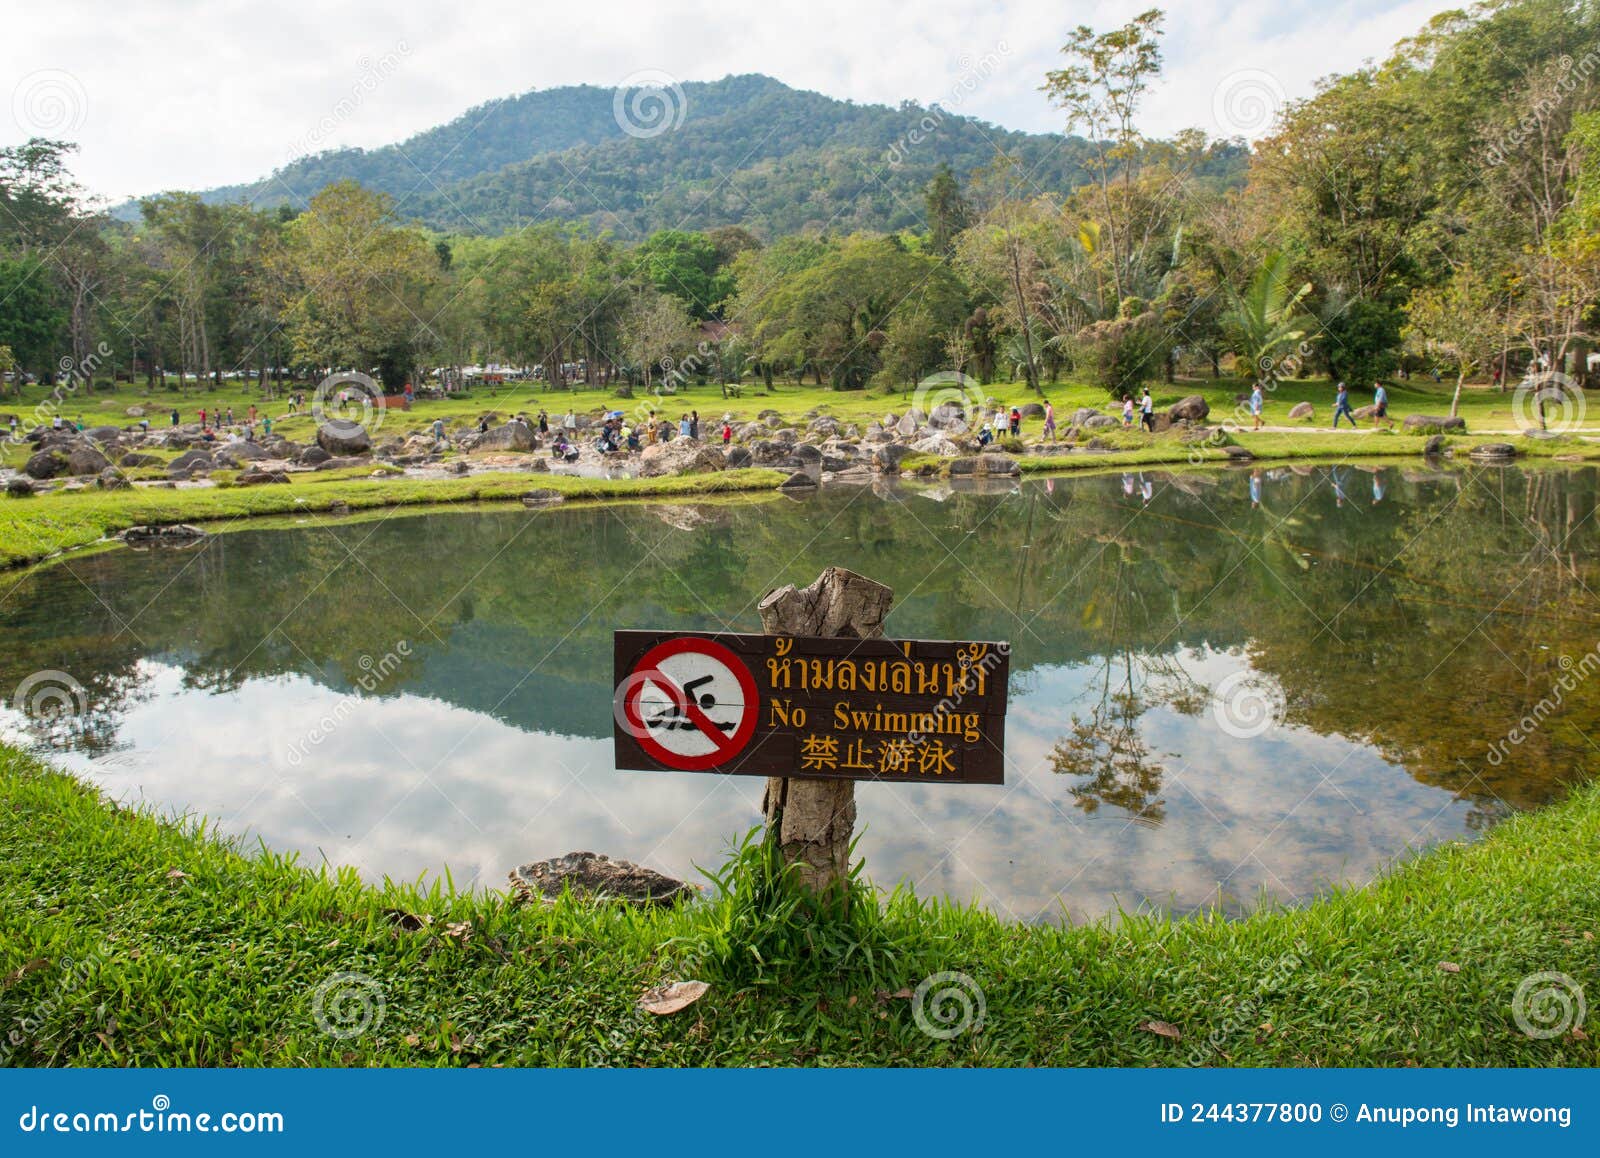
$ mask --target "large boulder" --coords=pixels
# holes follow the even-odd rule
[[[1288,413],[1288,418],[1292,420],[1315,420],[1315,409],[1312,403],[1308,401],[1303,401],[1294,405]]]
[[[317,430],[317,445],[332,455],[353,455],[369,452],[372,445],[370,435],[364,427],[349,422],[326,422]]]
[[[212,457],[206,452],[199,450],[191,450],[179,455],[168,464],[168,469],[174,471],[208,470],[213,468],[214,464]]]
[[[1021,413],[1024,418],[1043,418],[1045,412],[1045,408],[1041,403],[1031,402],[1023,405],[1020,409]]]
[[[119,458],[119,463],[122,467],[131,469],[146,467],[156,467],[162,465],[162,460],[157,456],[136,452],[128,452]]]
[[[911,449],[918,453],[937,455],[941,457],[954,457],[962,454],[962,448],[953,440],[942,433],[937,433],[918,441],[912,444]]]
[[[5,488],[7,495],[13,498],[26,498],[35,494],[35,489],[33,485],[25,476],[14,476],[7,480]]]
[[[519,421],[511,421],[501,426],[490,429],[478,437],[471,446],[472,453],[493,452],[525,452],[537,449],[537,441],[534,430],[528,425]]]
[[[910,452],[910,447],[900,443],[887,443],[875,447],[872,453],[872,466],[881,473],[893,473],[898,471],[902,461]]]
[[[67,456],[58,450],[44,450],[36,453],[28,458],[23,468],[26,475],[35,480],[48,480],[69,472]]]
[[[1203,397],[1198,395],[1192,395],[1184,398],[1169,408],[1168,416],[1172,422],[1183,420],[1194,422],[1204,421],[1209,416],[1209,405]]]
[[[110,461],[97,447],[85,444],[74,447],[67,452],[68,472],[75,476],[96,475],[112,465]]]
[[[658,443],[647,447],[641,452],[639,471],[641,477],[661,477],[665,476],[708,473],[727,469],[727,460],[722,452],[693,439],[678,439],[671,443]]]
[[[318,466],[331,460],[333,456],[326,450],[319,446],[311,446],[302,451],[298,456],[299,465],[310,466]]]
[[[667,906],[695,894],[693,886],[636,864],[589,852],[573,852],[560,857],[521,865],[508,874],[514,893],[524,902],[552,905],[568,892],[596,902],[614,902],[642,906]]]
[[[108,467],[97,476],[96,484],[100,489],[109,490],[125,490],[131,488],[131,483],[116,467]]]
[[[270,484],[287,484],[290,480],[288,474],[282,471],[265,470],[260,468],[253,467],[239,474],[236,480],[236,486],[248,486]]]
[[[737,469],[749,467],[754,465],[754,456],[750,450],[744,447],[735,446],[725,451],[726,464],[729,469]]]
[[[900,418],[894,425],[895,432],[901,436],[908,438],[915,434],[925,423],[925,419],[920,410],[913,408]]]
[[[1458,416],[1432,416],[1415,414],[1406,416],[1401,424],[1404,430],[1434,432],[1451,430],[1456,431],[1466,431],[1465,419]]]
[[[1516,447],[1509,443],[1487,443],[1472,447],[1469,453],[1471,458],[1479,460],[1505,460],[1514,459],[1518,453]]]

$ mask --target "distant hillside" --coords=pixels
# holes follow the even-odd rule
[[[898,108],[857,104],[791,88],[767,76],[749,75],[682,85],[682,123],[651,138],[625,134],[614,112],[614,90],[590,85],[556,88],[493,101],[396,145],[369,150],[345,149],[303,158],[252,184],[222,187],[204,192],[207,201],[249,201],[260,207],[303,204],[323,186],[346,177],[395,196],[403,214],[445,231],[500,233],[540,219],[582,220],[630,237],[662,228],[742,224],[768,237],[817,228],[891,230],[918,224],[922,190],[941,162],[963,175],[993,160],[997,148],[1019,156],[1038,188],[1061,193],[1087,180],[1088,142],[1069,136],[1012,132],[969,118],[907,103]],[[1243,178],[1244,150],[1223,150],[1208,177],[1224,183]],[[138,207],[130,202],[117,215],[135,216]]]

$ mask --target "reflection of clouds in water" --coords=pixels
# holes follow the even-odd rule
[[[148,698],[130,709],[121,730],[129,749],[104,762],[68,759],[114,795],[217,819],[229,831],[360,869],[369,879],[452,872],[456,881],[498,888],[514,864],[584,848],[638,861],[698,881],[694,866],[718,863],[729,840],[760,821],[761,779],[614,771],[609,740],[529,734],[475,712],[411,694],[360,700],[340,712],[341,695],[302,677],[256,680],[220,696],[183,690],[178,668],[151,666]],[[1101,666],[1038,667],[1029,689],[1010,705],[1006,786],[859,786],[861,851],[880,886],[911,880],[922,894],[974,900],[1018,920],[1085,919],[1146,902],[1186,909],[1219,901],[1252,901],[1263,888],[1284,899],[1305,895],[1333,881],[1364,881],[1414,842],[1461,834],[1467,805],[1417,782],[1367,748],[1281,725],[1249,741],[1227,736],[1209,711],[1188,717],[1158,706],[1141,717],[1141,735],[1169,772],[1161,791],[1167,818],[1157,827],[1130,822],[1126,812],[1108,806],[1092,818],[1076,808],[1069,792],[1075,778],[1052,773],[1048,755],[1088,696],[1097,696]],[[1245,665],[1237,655],[1185,653],[1185,667],[1208,684]],[[302,743],[314,728],[327,733],[315,746]],[[328,715],[343,716],[331,730],[321,724]]]

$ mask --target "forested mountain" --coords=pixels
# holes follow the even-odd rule
[[[303,158],[252,184],[221,187],[202,194],[206,202],[248,202],[261,209],[288,203],[302,209],[320,189],[345,178],[395,197],[401,215],[451,233],[498,233],[539,220],[581,220],[631,237],[664,228],[703,228],[740,223],[769,238],[811,229],[891,231],[920,224],[923,190],[942,163],[962,175],[992,162],[999,150],[1015,156],[1038,191],[1062,195],[1088,180],[1088,143],[1078,137],[1014,132],[932,107],[861,105],[791,88],[769,77],[748,74],[661,92],[656,111],[682,120],[674,129],[646,136],[624,132],[629,113],[618,116],[614,90],[587,85],[532,92],[488,103],[397,145],[368,150],[345,149]],[[1247,158],[1243,149],[1209,153],[1203,176],[1225,185],[1242,179]]]

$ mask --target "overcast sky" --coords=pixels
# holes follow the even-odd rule
[[[1099,30],[1121,23],[1151,3],[1091,3],[1086,0],[805,0],[771,0],[750,8],[701,0],[601,0],[556,4],[541,0],[392,0],[346,4],[297,0],[51,0],[13,7],[0,48],[0,85],[9,90],[10,108],[0,115],[0,139],[12,144],[34,134],[64,137],[82,145],[74,169],[90,190],[113,200],[170,188],[200,188],[258,178],[311,147],[382,145],[452,119],[476,103],[529,90],[585,82],[609,87],[640,71],[690,81],[758,71],[795,86],[861,102],[935,101],[1012,129],[1059,130],[1060,115],[1037,89],[1071,27],[1084,22]],[[1451,4],[1442,0],[1173,0],[1168,6],[1164,78],[1148,100],[1142,128],[1158,136],[1196,125],[1214,135],[1260,135],[1277,103],[1310,93],[1318,76],[1359,66]]]

